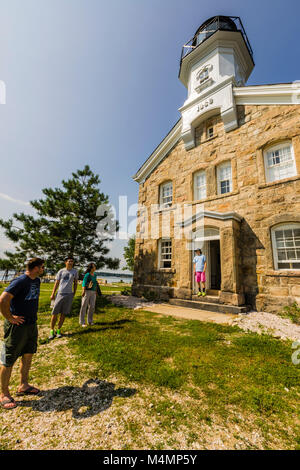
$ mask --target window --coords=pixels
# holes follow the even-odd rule
[[[272,229],[272,240],[274,260],[275,269],[279,270],[283,269],[288,270],[293,270],[300,269],[300,224],[290,224],[286,225],[280,225]]]
[[[214,135],[214,130],[213,126],[209,126],[207,129],[207,138],[212,138]]]
[[[286,142],[275,146],[265,151],[264,156],[266,179],[267,182],[271,182],[291,177],[297,174],[292,144],[288,142]]]
[[[224,194],[232,191],[232,178],[231,163],[230,161],[217,166],[217,171],[218,193],[219,194]]]
[[[205,199],[206,197],[206,175],[205,171],[201,171],[194,174],[194,200],[198,200]]]
[[[160,203],[163,207],[167,207],[172,205],[173,193],[173,187],[172,182],[168,182],[161,185],[160,190]]]
[[[160,253],[159,257],[160,259],[159,264],[160,268],[171,268],[172,250],[172,241],[169,239],[162,239],[160,242]]]

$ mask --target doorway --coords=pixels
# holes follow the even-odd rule
[[[217,290],[221,290],[221,270],[220,247],[220,242],[219,231],[215,229],[206,228],[208,229],[204,229],[204,233],[197,237],[197,234],[195,234],[193,245],[193,250],[200,248],[203,254],[205,255],[207,264],[206,271],[206,289]],[[195,277],[193,273],[193,261],[192,263],[193,292],[197,294],[198,287],[195,281]],[[193,251],[193,259],[195,255],[195,251]]]
[[[210,289],[216,290],[220,290],[221,286],[221,275],[220,252],[220,241],[218,240],[213,240],[209,241],[210,248],[209,246],[210,255]]]

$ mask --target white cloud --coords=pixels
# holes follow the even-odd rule
[[[6,194],[2,193],[0,193],[0,196],[1,198],[13,203],[28,206],[30,206],[30,204],[31,203],[27,202],[13,198],[10,196]]]

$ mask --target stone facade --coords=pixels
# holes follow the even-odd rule
[[[200,203],[204,205],[204,226],[219,230],[221,282],[218,294],[221,302],[237,305],[247,304],[259,310],[275,312],[284,306],[300,301],[300,270],[276,270],[274,266],[271,230],[276,224],[300,222],[300,105],[237,105],[238,128],[226,134],[220,114],[205,120],[195,129],[195,148],[186,150],[181,138],[139,187],[139,204],[148,210],[147,214],[140,213],[137,230],[133,292],[138,295],[151,292],[164,300],[170,297],[191,298],[193,290],[192,267],[193,251],[187,247],[196,226],[196,221],[191,219],[186,235],[179,240],[175,235],[178,228],[176,216],[177,207],[189,203],[195,217]],[[270,183],[265,182],[264,149],[284,141],[292,142],[296,162],[297,176]],[[217,195],[217,165],[230,159],[232,172],[232,192],[221,195]],[[161,237],[168,235],[168,225],[170,229],[169,237],[172,241],[172,258],[171,267],[162,269],[159,265],[159,245]],[[206,170],[206,199],[195,202],[193,188],[194,172]],[[159,210],[160,186],[167,181],[173,181],[173,199],[171,208]],[[214,132],[213,137],[207,138],[207,129],[212,125]],[[218,214],[226,214],[223,218]]]

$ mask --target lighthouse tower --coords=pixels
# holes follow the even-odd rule
[[[224,128],[226,132],[233,130],[238,126],[234,94],[234,88],[244,86],[254,67],[253,54],[252,50],[240,18],[236,17],[216,16],[205,21],[198,29],[191,40],[183,46],[180,64],[179,78],[187,89],[187,98],[180,110],[182,117],[182,137],[187,151],[195,146],[194,130],[201,122],[214,115],[220,114],[224,124]]]

